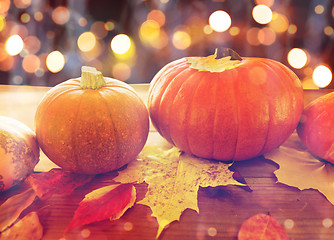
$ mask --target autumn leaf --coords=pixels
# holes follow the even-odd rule
[[[4,232],[2,234],[1,232],[0,240],[18,240],[16,239],[25,240],[41,240],[43,236],[43,228],[41,224],[40,223],[39,218],[36,212],[31,212],[16,223],[10,228]]]
[[[199,212],[197,198],[199,186],[205,187],[210,186],[214,187],[216,186],[232,184],[237,185],[243,185],[232,178],[232,173],[229,169],[230,164],[198,158],[180,152],[177,148],[173,147],[168,149],[154,145],[146,145],[136,161],[130,162],[127,168],[119,172],[119,174],[114,180],[118,182],[125,183],[136,181],[138,183],[146,182],[148,185],[148,189],[144,199],[136,203],[149,206],[152,211],[152,216],[156,217],[159,225],[159,228],[156,237],[158,237],[166,226],[173,221],[178,220],[185,209],[189,208]]]
[[[29,188],[29,189],[19,194],[13,196],[7,199],[0,207],[0,230],[1,232],[5,230],[6,228],[10,226],[15,222],[22,212],[24,210],[31,205],[34,201],[36,197],[36,194],[33,189]]]
[[[315,189],[322,193],[333,205],[334,203],[334,165],[326,161],[320,160],[311,154],[299,139],[299,138],[296,132],[291,135],[291,136],[286,142],[277,149],[265,155],[266,158],[275,162],[279,165],[279,169],[274,172],[279,182],[291,186],[299,188],[300,190],[309,189]]]
[[[50,197],[54,194],[66,194],[68,195],[72,193],[74,189],[92,180],[95,175],[89,175],[77,174],[61,169],[54,168],[48,172],[36,173],[31,174],[26,180],[31,186],[35,191],[37,195],[40,199],[45,200]]]
[[[104,187],[98,189],[93,191],[86,195],[84,199],[79,203],[79,207],[76,211],[72,220],[65,231],[66,232],[70,231],[78,227],[95,222],[107,219],[114,220],[118,219],[124,214],[126,210],[130,208],[134,205],[136,198],[136,192],[134,187],[132,183],[128,183],[126,184],[117,184]]]
[[[241,226],[238,233],[238,240],[252,240],[256,239],[267,240],[288,240],[289,238],[283,227],[277,222],[275,218],[271,216],[266,214],[261,213],[253,216],[246,220]]]

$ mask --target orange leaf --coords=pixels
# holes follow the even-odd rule
[[[80,203],[78,209],[77,209],[71,222],[67,228],[65,232],[67,232],[78,227],[95,222],[107,219],[114,220],[119,219],[123,215],[125,211],[133,206],[135,202],[136,196],[136,192],[132,182],[125,184],[117,184],[97,189],[86,195],[84,199]]]
[[[15,222],[22,212],[24,210],[31,205],[34,201],[36,197],[36,193],[30,188],[29,189],[19,194],[13,196],[7,199],[0,207],[0,231],[4,230]]]
[[[267,240],[288,240],[289,238],[283,227],[276,221],[276,219],[269,215],[260,213],[262,214],[257,214],[253,216],[248,219],[242,224],[240,229],[238,233],[238,240],[252,240],[256,239]]]
[[[90,181],[95,175],[90,175],[76,174],[62,169],[58,169],[54,168],[48,172],[36,173],[30,175],[27,179],[27,181],[35,191],[37,195],[40,199],[44,200],[50,197],[54,194],[71,194],[74,189]]]

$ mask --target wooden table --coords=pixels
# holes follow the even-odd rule
[[[294,226],[285,230],[291,239],[304,240],[334,239],[334,226],[326,227],[322,224],[324,219],[334,219],[334,207],[325,197],[315,190],[305,190],[301,191],[296,188],[277,183],[273,172],[278,168],[277,164],[260,157],[247,161],[235,163],[235,169],[245,180],[252,191],[236,186],[232,186],[200,188],[198,198],[200,214],[188,209],[184,211],[179,222],[174,222],[161,234],[160,239],[237,239],[237,233],[243,221],[258,213],[269,213],[283,225],[288,222]],[[149,207],[137,204],[132,208],[119,220],[112,222],[108,220],[88,225],[89,234],[84,234],[79,231],[65,239],[154,239],[158,225],[155,218],[151,217],[151,211]],[[95,177],[93,181],[75,190],[70,196],[56,195],[38,205],[37,212],[44,229],[44,239],[63,239],[63,233],[70,221],[79,203],[87,193],[94,189],[112,182],[113,174],[106,174]],[[21,121],[34,130],[34,114],[40,99],[49,88],[45,87],[17,86],[0,86],[0,115],[9,116]],[[305,90],[305,104],[330,90]],[[132,85],[146,103],[148,85]],[[139,199],[144,196],[146,188],[145,184],[136,185]],[[49,161],[43,155],[39,167]],[[150,131],[155,131],[151,125]]]

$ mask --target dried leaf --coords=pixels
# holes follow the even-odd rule
[[[72,193],[74,189],[92,180],[95,175],[90,175],[76,174],[62,169],[58,169],[54,168],[48,172],[36,173],[31,174],[27,179],[27,181],[35,191],[37,195],[40,199],[44,200],[50,197],[54,194],[66,194],[68,195]]]
[[[22,240],[41,240],[43,236],[43,228],[41,224],[40,223],[39,218],[36,212],[31,212],[6,231],[2,233],[1,232],[0,240],[15,240],[19,239]]]
[[[13,196],[7,199],[0,207],[0,230],[1,232],[5,230],[8,227],[13,224],[23,211],[33,203],[36,197],[36,194],[33,189],[29,188],[29,189],[19,194]]]
[[[197,195],[199,187],[215,186],[232,184],[239,185],[243,185],[233,179],[232,172],[228,169],[230,164],[193,157],[187,154],[181,154],[177,148],[164,149],[160,147],[147,145],[143,150],[136,161],[131,162],[125,170],[119,172],[119,175],[114,180],[122,183],[126,183],[135,181],[139,183],[146,182],[148,185],[148,190],[144,199],[137,203],[146,205],[150,207],[152,211],[152,216],[156,217],[159,225],[157,236],[158,237],[164,228],[173,221],[179,220],[180,216],[185,209],[189,208],[199,212],[197,200]]]
[[[238,233],[238,240],[252,240],[256,239],[267,240],[288,240],[289,238],[283,227],[276,221],[276,219],[269,215],[260,213],[253,216],[248,219],[242,224],[240,229]]]
[[[76,228],[90,223],[99,221],[107,219],[114,220],[118,219],[124,214],[126,210],[130,208],[134,205],[136,197],[136,192],[132,182],[125,184],[117,184],[104,187],[98,189],[93,191],[86,195],[84,199],[80,203],[78,209],[77,209],[71,222],[67,228],[65,232],[71,231],[71,230]]]
[[[265,155],[265,157],[279,164],[279,169],[274,172],[279,182],[287,185],[296,187],[301,190],[308,189],[315,189],[322,193],[334,205],[334,165],[328,162],[320,160],[311,154],[299,139],[297,133],[293,133],[291,137],[282,145],[277,149]]]

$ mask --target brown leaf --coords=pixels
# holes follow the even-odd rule
[[[135,202],[136,196],[136,192],[132,182],[125,184],[117,184],[100,188],[89,193],[85,197],[80,203],[78,209],[77,209],[71,222],[67,228],[65,232],[71,231],[71,230],[84,225],[103,220],[107,219],[114,220],[119,219],[123,215],[125,211],[133,206]]]
[[[27,179],[27,181],[35,191],[37,195],[40,199],[44,200],[50,197],[54,194],[66,194],[68,195],[72,193],[74,189],[92,180],[95,175],[89,175],[77,174],[61,169],[54,168],[48,172],[36,173],[30,175]]]
[[[300,140],[296,132],[291,135],[291,136],[286,142],[277,149],[269,153],[265,154],[265,157],[275,162],[279,165],[279,169],[274,172],[279,182],[287,185],[296,187],[301,190],[308,189],[315,189],[322,193],[334,205],[334,165],[328,162],[319,160],[310,153]]]
[[[6,231],[2,233],[1,232],[0,240],[19,240],[17,239],[24,240],[38,240],[42,239],[43,235],[43,228],[41,224],[40,223],[38,216],[36,212],[31,212]]]
[[[275,218],[271,216],[266,214],[261,213],[253,216],[248,219],[242,224],[240,229],[238,233],[238,240],[256,240],[254,239],[263,240],[288,240],[289,238],[283,227],[277,222]]]
[[[34,201],[36,197],[36,194],[33,189],[29,188],[28,190],[24,191],[25,192],[13,196],[7,199],[0,207],[0,231],[4,230],[15,222],[22,212],[24,210],[31,205]]]

